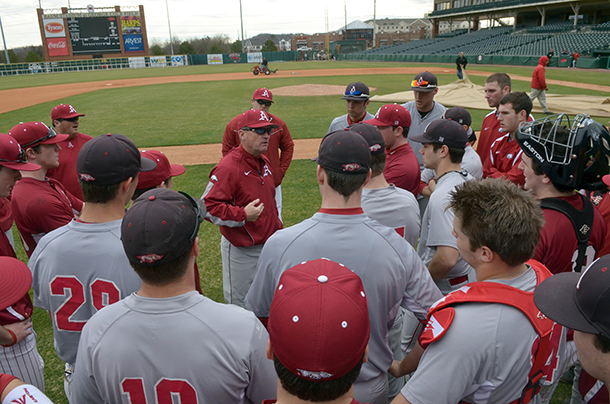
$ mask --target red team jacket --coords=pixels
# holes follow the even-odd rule
[[[282,224],[279,218],[275,198],[275,186],[269,160],[263,154],[259,159],[246,152],[241,145],[224,157],[212,170],[209,177],[212,185],[203,198],[208,212],[211,217],[210,221],[218,225],[223,236],[236,247],[246,247],[263,244],[275,231],[282,228]],[[259,199],[264,205],[264,210],[258,219],[253,222],[247,222],[244,207],[255,199]]]
[[[294,144],[290,133],[284,121],[272,114],[267,113],[272,123],[280,126],[273,130],[269,139],[269,145],[267,151],[263,153],[270,161],[276,187],[280,185],[284,176],[290,165],[293,156]],[[222,147],[222,155],[226,156],[228,152],[240,145],[239,134],[238,136],[240,114],[231,120],[227,125],[223,134]]]
[[[522,170],[518,167],[522,157],[522,150],[516,140],[508,141],[510,134],[504,134],[493,142],[489,152],[489,156],[483,165],[483,178],[505,178],[520,186],[524,186],[525,180]]]

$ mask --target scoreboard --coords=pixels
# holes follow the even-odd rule
[[[117,16],[109,16],[106,17],[68,18],[68,26],[73,54],[79,54],[121,52],[121,43],[118,30],[120,29]]]

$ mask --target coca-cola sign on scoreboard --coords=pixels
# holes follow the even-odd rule
[[[68,56],[69,54],[66,38],[48,38],[47,41],[47,47],[49,56]]]
[[[43,19],[43,27],[45,35],[45,38],[57,38],[66,37],[66,30],[64,24],[64,19]]]

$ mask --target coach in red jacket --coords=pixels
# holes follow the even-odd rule
[[[221,249],[223,268],[223,285],[225,302],[243,307],[244,300],[255,274],[259,255],[266,240],[276,231],[282,227],[275,200],[275,186],[271,163],[263,153],[269,148],[271,132],[279,126],[272,123],[267,113],[261,110],[250,109],[241,115],[239,121],[239,132],[240,145],[229,152],[210,172],[210,179],[203,196],[207,211],[206,219],[219,226],[222,234]]]
[[[545,78],[545,67],[549,64],[549,59],[546,55],[539,58],[539,63],[534,70],[532,76],[530,99],[533,101],[538,98],[544,114],[553,114],[549,110],[546,103],[546,99],[545,90],[548,90]]]

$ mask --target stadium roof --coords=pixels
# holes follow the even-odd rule
[[[355,20],[347,25],[340,28],[339,27],[339,31],[346,30],[356,30],[369,29],[373,29],[374,27],[359,20]]]

